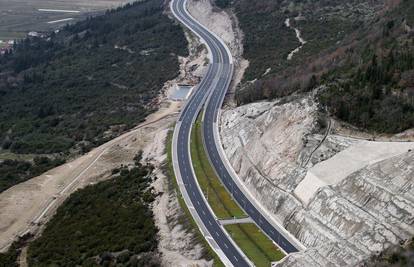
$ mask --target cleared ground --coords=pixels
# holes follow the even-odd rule
[[[185,213],[186,217],[180,217],[179,223],[191,232],[194,228],[196,231],[196,235],[197,241],[204,244],[204,246],[207,250],[208,256],[214,260],[213,266],[218,267],[225,267],[218,256],[210,246],[205,239],[203,235],[199,229],[190,212],[187,207],[176,180],[173,167],[172,154],[172,147],[173,129],[168,133],[167,140],[167,163],[168,173],[171,179],[173,187],[177,193],[177,198],[180,206],[184,213]]]
[[[202,126],[201,117],[200,115],[195,124],[191,133],[191,156],[197,179],[204,194],[215,214],[220,219],[225,219],[234,217],[239,218],[246,217],[246,215],[233,199],[216,175],[210,163],[204,148],[202,138]]]
[[[70,18],[74,19],[70,22],[73,22],[91,15],[100,13],[106,10],[130,2],[134,2],[131,0],[12,0],[0,0],[0,40],[11,40],[24,37],[29,31],[41,31],[54,30],[69,22],[67,20],[60,23],[48,23],[48,22]],[[67,10],[72,10],[81,11],[78,13],[56,12],[43,12],[38,10],[40,9]]]
[[[294,190],[295,195],[306,205],[309,203],[320,187],[338,184],[347,177],[353,173],[367,166],[405,153],[413,149],[414,149],[414,142],[384,142],[360,141],[355,144],[340,152],[327,160],[321,162],[309,169],[305,177]]]
[[[162,131],[169,127],[176,119],[175,115],[179,107],[177,103],[171,103],[149,116],[146,121],[136,128],[94,149],[88,153],[76,159],[29,180],[12,187],[0,194],[0,252],[5,251],[10,244],[16,237],[28,231],[36,233],[41,225],[48,221],[56,209],[72,192],[89,184],[104,180],[108,178],[112,169],[122,164],[126,165],[144,146],[151,142],[164,142],[164,140],[153,140],[157,132]]]
[[[271,266],[271,262],[279,261],[285,257],[284,253],[264,234],[261,231],[256,225],[252,223],[246,224],[238,224],[228,225],[224,226],[225,228],[236,243],[243,251],[250,260],[258,267],[267,267]]]

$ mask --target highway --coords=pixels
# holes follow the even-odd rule
[[[248,266],[253,265],[220,225],[202,193],[196,179],[191,160],[190,151],[190,136],[192,127],[201,109],[205,106],[205,112],[203,122],[203,133],[204,143],[211,162],[220,178],[234,198],[259,227],[287,253],[297,252],[299,250],[289,240],[276,229],[274,225],[265,218],[262,210],[258,210],[250,197],[246,196],[244,191],[231,175],[224,160],[218,135],[217,122],[223,101],[233,75],[233,70],[231,54],[219,38],[202,26],[193,18],[189,15],[186,9],[186,0],[172,0],[171,9],[175,17],[198,36],[206,45],[209,51],[210,63],[204,77],[183,108],[174,131],[173,142],[173,158],[174,170],[183,196],[189,209],[209,243],[222,259],[228,258],[223,262],[227,265],[240,266]]]

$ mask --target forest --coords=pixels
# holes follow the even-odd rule
[[[143,121],[145,117],[157,108],[157,97],[165,82],[175,77],[179,70],[178,56],[185,56],[187,42],[180,26],[163,14],[165,7],[164,0],[147,0],[133,3],[64,27],[60,31],[50,33],[46,38],[32,37],[17,41],[13,48],[0,58],[0,155],[0,192],[16,184],[27,180],[63,163],[67,159],[87,152],[91,149],[119,135]]]
[[[327,86],[326,90],[322,90],[320,94],[320,102],[334,116],[344,121],[375,133],[398,133],[414,127],[414,33],[409,25],[414,25],[413,15],[414,11],[414,1],[403,0],[396,8],[391,8],[383,18],[374,24],[365,33],[365,37],[348,49],[344,56],[344,63],[338,67],[326,72],[320,81]]]
[[[377,54],[371,51],[372,57],[367,63],[352,71],[346,79],[340,80],[335,80],[328,84],[328,88],[322,92],[320,98],[323,105],[327,106],[329,111],[336,117],[359,127],[377,132],[386,133],[399,133],[414,126],[414,44],[411,45],[395,46],[390,51],[378,58]]]
[[[39,175],[50,169],[58,166],[66,162],[63,159],[59,158],[52,159],[48,157],[41,156],[33,158],[33,161],[17,160],[5,159],[0,165],[0,193],[6,190],[14,185],[27,180],[31,178]]]
[[[157,234],[158,230],[154,223],[152,210],[150,205],[156,198],[150,183],[156,178],[152,175],[153,166],[140,164],[141,156],[136,156],[134,166],[113,169],[112,178],[94,185],[88,186],[75,192],[60,206],[52,219],[47,223],[44,231],[40,237],[29,243],[28,254],[28,266],[155,266],[159,266],[159,262]]]
[[[413,266],[414,262],[414,238],[410,238],[402,245],[395,245],[388,248],[377,255],[373,256],[365,262],[364,262],[362,266],[367,267],[384,267],[391,266],[402,267],[406,267]]]
[[[250,64],[245,77],[248,81],[241,84],[236,92],[236,99],[239,105],[259,100],[279,98],[295,93],[306,92],[320,86],[319,97],[321,109],[341,120],[371,132],[382,133],[398,133],[414,126],[414,68],[413,64],[414,44],[414,2],[408,0],[392,1],[390,5],[364,5],[364,1],[351,1],[344,7],[340,1],[318,2],[313,3],[298,1],[296,6],[283,6],[284,1],[275,1],[271,4],[255,1],[232,3],[240,20],[240,24],[246,35],[244,56],[249,60]],[[265,40],[260,48],[262,38],[270,39],[283,33],[268,20],[260,21],[260,16],[254,14],[259,11],[265,16],[279,18],[279,26],[282,18],[297,16],[293,25],[300,29],[303,37],[307,42],[289,63],[282,56],[285,52],[276,58],[259,56],[265,51],[273,55],[280,51],[269,51]],[[252,26],[242,22],[247,13],[253,15]],[[276,65],[265,77],[261,74],[267,66],[272,66],[269,61]],[[270,34],[266,36],[254,28],[267,29]],[[255,59],[264,64],[261,68],[255,63]],[[313,14],[306,13],[306,10],[312,10]],[[273,40],[271,44],[279,44]]]
[[[75,151],[82,153],[116,136],[140,122],[155,109],[154,100],[164,83],[177,75],[179,66],[177,56],[186,54],[186,42],[182,29],[164,14],[164,0],[148,0],[134,3],[65,27],[57,33],[53,32],[46,38],[30,37],[17,42],[13,49],[0,58],[0,143],[3,149],[16,153],[31,153],[38,154],[67,153]]]

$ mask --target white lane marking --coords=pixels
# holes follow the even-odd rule
[[[57,200],[55,199],[53,199],[43,211],[34,221],[35,224],[39,223],[39,222],[43,217],[49,210],[54,204]]]
[[[72,18],[66,18],[64,19],[57,20],[46,22],[49,24],[53,24],[61,22],[70,21],[74,19]]]
[[[39,12],[49,12],[64,13],[80,13],[80,11],[76,10],[67,10],[51,9],[38,9]]]

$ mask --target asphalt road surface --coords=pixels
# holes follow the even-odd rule
[[[203,27],[188,14],[185,8],[186,0],[173,0],[171,7],[174,15],[187,27],[203,39],[209,50],[210,62],[207,73],[186,104],[178,120],[174,136],[173,152],[176,157],[175,171],[181,178],[191,204],[197,213],[199,220],[203,223],[209,234],[206,238],[212,238],[228,259],[234,266],[249,266],[250,264],[238,247],[232,242],[218,222],[205,200],[199,188],[193,171],[189,149],[191,128],[204,104],[206,103],[203,128],[203,136],[206,150],[215,169],[220,178],[234,198],[259,227],[282,248],[285,252],[289,253],[298,251],[256,208],[243,193],[234,181],[225,166],[219,153],[220,145],[214,135],[215,128],[221,107],[232,77],[233,69],[230,53],[217,37]]]

